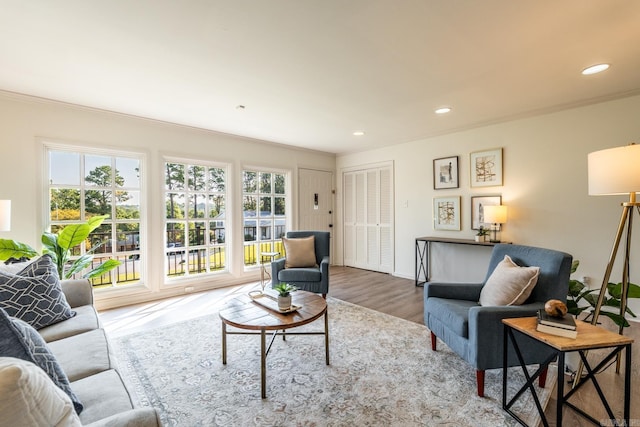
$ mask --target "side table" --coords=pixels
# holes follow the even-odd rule
[[[280,255],[280,252],[263,252],[260,254],[261,262],[261,281],[260,283],[263,293],[266,285],[265,280],[265,273],[268,275],[270,280],[272,279],[270,274],[266,271],[265,266],[265,258],[269,260],[268,261],[270,264],[276,256]]]
[[[635,340],[576,319],[578,335],[576,339],[567,338],[536,331],[537,317],[503,319],[504,329],[503,372],[503,409],[516,419],[521,425],[526,425],[510,408],[528,387],[531,392],[544,426],[549,425],[532,383],[557,355],[558,359],[556,425],[562,427],[562,413],[565,406],[569,407],[596,425],[600,425],[600,421],[568,401],[573,394],[588,381],[592,382],[609,417],[610,425],[629,425],[630,415],[631,367],[631,345]],[[597,380],[595,374],[624,350],[625,352],[624,419],[619,424]],[[522,333],[550,347],[556,351],[531,377],[528,372],[520,349],[514,335],[514,330]],[[509,340],[512,344],[527,381],[511,400],[507,401],[507,382],[508,346]],[[565,394],[564,387],[565,352],[578,351],[588,374],[578,382],[576,386]],[[605,348],[612,349],[606,357],[593,368],[589,364],[586,357],[586,351]]]

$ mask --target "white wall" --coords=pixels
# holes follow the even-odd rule
[[[512,121],[371,151],[338,156],[336,166],[340,183],[343,169],[383,161],[395,161],[395,275],[414,278],[414,238],[421,236],[440,236],[472,239],[474,235],[470,223],[470,197],[478,195],[501,195],[509,210],[508,223],[503,227],[502,240],[522,244],[553,248],[568,252],[581,262],[576,277],[589,276],[593,287],[600,286],[621,213],[620,203],[626,201],[624,197],[602,196],[596,197],[587,195],[587,153],[640,141],[640,95],[540,116]],[[483,279],[488,253],[458,246],[445,245],[434,248],[434,277],[438,279],[457,280]],[[503,187],[470,188],[469,156],[471,152],[503,146],[504,182]],[[456,195],[462,196],[462,231],[434,231],[432,223],[432,198]],[[433,159],[460,155],[460,188],[449,190],[433,190]],[[635,244],[632,253],[631,275],[633,283],[640,283],[640,244]],[[342,218],[338,215],[336,242],[341,243],[340,225]],[[335,258],[337,263],[344,258],[339,243]],[[617,269],[612,276],[612,281],[621,281]],[[640,242],[640,232],[635,230],[634,242]],[[339,215],[342,193],[337,196]]]
[[[296,206],[298,168],[307,167],[335,172],[335,155],[293,148],[239,137],[78,107],[0,92],[0,199],[12,199],[12,228],[10,232],[0,232],[0,237],[14,239],[38,248],[44,222],[41,194],[43,149],[39,140],[43,139],[100,147],[130,149],[146,153],[148,161],[149,192],[148,209],[150,246],[149,259],[155,263],[148,268],[147,287],[134,296],[113,298],[113,294],[97,293],[98,305],[107,306],[135,302],[144,298],[155,298],[183,292],[185,283],[180,288],[163,286],[163,195],[162,155],[174,155],[187,158],[229,162],[232,166],[232,181],[240,182],[242,166],[278,168],[291,170],[293,206]],[[233,262],[231,274],[218,276],[204,283],[196,283],[196,290],[226,285],[259,278],[257,272],[243,273],[241,252]],[[241,185],[234,185],[232,197],[240,201]],[[235,241],[242,241],[242,230],[238,226],[234,232]],[[297,220],[294,208],[294,228]]]

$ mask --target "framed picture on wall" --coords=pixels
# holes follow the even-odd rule
[[[460,199],[459,195],[454,197],[441,197],[433,199],[434,210],[433,214],[434,220],[434,230],[460,230]]]
[[[503,173],[502,148],[490,150],[470,153],[470,167],[471,187],[499,186],[503,185]]]
[[[485,206],[496,206],[501,205],[501,196],[471,196],[471,227],[473,230],[477,230],[485,224],[484,219],[484,210],[483,212]]]
[[[441,158],[433,160],[434,189],[442,189],[459,188],[458,156],[450,156],[452,157]]]

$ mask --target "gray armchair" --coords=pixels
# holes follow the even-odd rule
[[[329,288],[329,266],[330,244],[330,233],[318,231],[289,231],[286,236],[288,238],[298,238],[314,236],[315,253],[317,266],[305,268],[285,268],[285,258],[281,258],[276,260],[271,263],[272,273],[272,287],[281,282],[293,284],[299,289],[317,293],[321,293],[325,298]]]
[[[503,318],[525,317],[534,316],[548,299],[557,299],[566,302],[572,258],[569,254],[553,250],[519,245],[499,244],[493,248],[485,281],[477,284],[457,283],[441,283],[431,282],[424,285],[424,322],[431,332],[431,349],[436,350],[436,337],[440,338],[456,353],[476,369],[478,396],[484,397],[484,374],[486,369],[502,368],[503,362]],[[498,264],[503,260],[505,255],[509,255],[518,266],[537,266],[541,268],[537,283],[530,295],[523,305],[513,306],[481,306],[478,302],[482,288]],[[545,346],[519,333],[515,333],[520,348],[525,350],[523,355],[527,364],[541,364],[551,355],[551,351]],[[509,360],[512,365],[518,364],[517,357],[512,347],[509,347]],[[544,387],[546,372],[539,378],[540,386]]]

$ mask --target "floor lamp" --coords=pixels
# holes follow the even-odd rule
[[[629,266],[634,206],[640,214],[640,203],[636,203],[636,192],[640,192],[640,145],[631,144],[626,146],[593,152],[588,155],[588,173],[589,195],[628,195],[629,201],[622,204],[622,211],[619,224],[603,279],[597,303],[590,323],[596,324],[603,304],[611,274],[620,245],[624,234],[624,261],[622,273],[622,281],[620,315],[624,317],[627,307],[627,300],[629,285]],[[584,363],[580,362],[574,383],[574,387],[582,374],[583,364]],[[620,372],[620,362],[618,354],[616,373]],[[623,334],[623,326],[619,325],[618,333]]]

